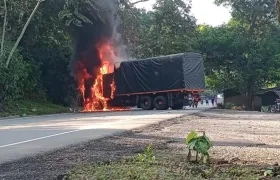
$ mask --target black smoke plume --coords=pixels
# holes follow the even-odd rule
[[[118,0],[90,0],[88,3],[80,4],[79,10],[81,14],[91,21],[91,23],[83,22],[81,27],[75,26],[77,27],[73,28],[71,33],[75,48],[72,60],[70,64],[71,74],[79,82],[79,75],[84,68],[86,71],[92,78],[85,82],[86,91],[85,95],[86,97],[90,96],[90,90],[96,78],[96,73],[101,65],[101,61],[98,55],[97,44],[105,40],[109,40],[116,44],[120,47],[121,41],[120,35],[116,32],[120,23],[120,20],[118,16],[119,6]],[[90,3],[93,3],[98,6],[90,6]]]

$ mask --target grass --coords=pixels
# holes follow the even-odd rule
[[[9,105],[8,107],[5,107],[6,110],[2,112],[0,112],[0,117],[15,116],[20,116],[37,115],[56,114],[60,113],[64,113],[69,112],[69,109],[65,107],[57,105],[47,102],[36,102],[28,100],[21,100],[23,101],[19,101],[13,105]]]
[[[256,168],[249,167],[243,166],[223,166],[198,164],[190,163],[185,161],[186,158],[182,155],[171,154],[169,153],[167,158],[164,154],[162,156],[158,156],[153,163],[140,162],[134,159],[136,158],[114,162],[110,162],[101,164],[87,165],[73,171],[67,176],[66,180],[108,180],[110,179],[127,180],[189,180],[211,179],[220,180],[230,179],[247,180],[257,180],[260,176],[260,171]]]

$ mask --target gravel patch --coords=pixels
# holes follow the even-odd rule
[[[137,129],[121,134],[69,147],[48,153],[35,156],[4,164],[0,164],[0,179],[18,180],[41,179],[62,179],[64,175],[70,170],[86,164],[98,162],[111,161],[121,158],[134,155],[143,151],[147,144],[152,143],[156,151],[177,152],[183,153],[186,151],[185,140],[187,134],[192,130],[204,130],[213,142],[215,147],[211,150],[211,156],[215,159],[223,159],[230,162],[246,164],[273,164],[280,161],[280,115],[251,112],[243,112],[220,110],[209,110],[209,111],[170,120],[142,128]]]
[[[212,157],[216,159],[224,159],[228,161],[236,161],[236,163],[257,164],[263,165],[264,164],[273,164],[276,162],[280,162],[280,115],[276,114],[269,114],[253,112],[249,112],[221,110],[210,110],[208,111],[198,113],[193,116],[187,116],[180,119],[178,124],[172,124],[172,126],[165,125],[166,127],[162,131],[146,132],[151,136],[166,137],[176,139],[178,143],[169,144],[169,148],[181,149],[184,150],[185,148],[184,142],[187,134],[190,130],[205,131],[208,138],[213,142],[214,146],[211,152]]]

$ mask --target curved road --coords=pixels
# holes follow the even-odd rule
[[[79,113],[31,117],[0,120],[0,164],[5,162],[19,159],[24,157],[46,152],[57,149],[95,139],[132,129],[159,122],[165,120],[182,116],[201,111],[205,109],[205,107],[201,107],[196,109],[173,111],[147,111],[137,110],[133,111],[113,112],[83,113]]]

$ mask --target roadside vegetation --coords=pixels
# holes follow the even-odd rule
[[[10,104],[4,108],[7,110],[0,112],[0,117],[15,116],[22,116],[20,117],[35,115],[58,114],[61,113],[65,113],[69,112],[69,108],[67,108],[63,106],[56,105],[52,103],[44,101],[39,102],[41,101],[36,102],[36,101],[21,100],[16,103]]]
[[[228,179],[251,180],[264,180],[268,179],[279,178],[280,172],[280,167],[277,163],[271,166],[243,165],[237,164],[220,159],[215,159],[210,156],[210,151],[213,146],[211,141],[207,136],[205,132],[199,132],[191,131],[187,136],[185,141],[186,149],[179,152],[170,150],[171,151],[153,149],[152,144],[148,145],[143,152],[131,158],[128,158],[117,161],[111,161],[94,164],[86,165],[70,172],[65,178],[66,180],[89,179],[103,180],[112,179],[135,180],[140,180],[160,179],[165,180],[182,179],[195,179],[193,180],[210,179],[221,180]]]
[[[198,160],[198,154],[196,154],[194,159],[190,159],[190,154],[178,153],[167,153],[163,151],[154,151],[150,144],[143,152],[132,158],[122,160],[113,162],[107,162],[84,166],[69,173],[66,179],[70,180],[85,179],[92,179],[103,180],[112,179],[135,180],[166,179],[174,180],[175,179],[218,179],[222,180],[227,179],[254,180],[258,179],[264,171],[261,171],[260,167],[245,166],[241,166],[230,164],[219,164],[219,162],[211,161],[208,151],[212,145],[208,138],[203,134],[202,136],[198,136],[196,132],[191,132],[186,139],[187,149],[189,150],[193,150],[202,155],[202,160]],[[266,178],[273,174],[266,174]],[[203,158],[206,157],[207,161]]]
[[[91,165],[85,166],[80,169],[71,172],[66,179],[70,180],[85,179],[90,179],[103,180],[112,179],[135,180],[143,180],[160,179],[164,180],[183,179],[193,179],[191,180],[210,179],[221,180],[228,179],[251,180],[255,180],[260,177],[261,172],[259,168],[255,167],[237,166],[221,166],[213,164],[209,165],[197,164],[186,162],[185,156],[173,154],[167,155],[158,155],[153,163],[146,164],[146,163],[136,161],[135,159],[130,159],[117,162],[110,162],[102,164],[96,165]]]

